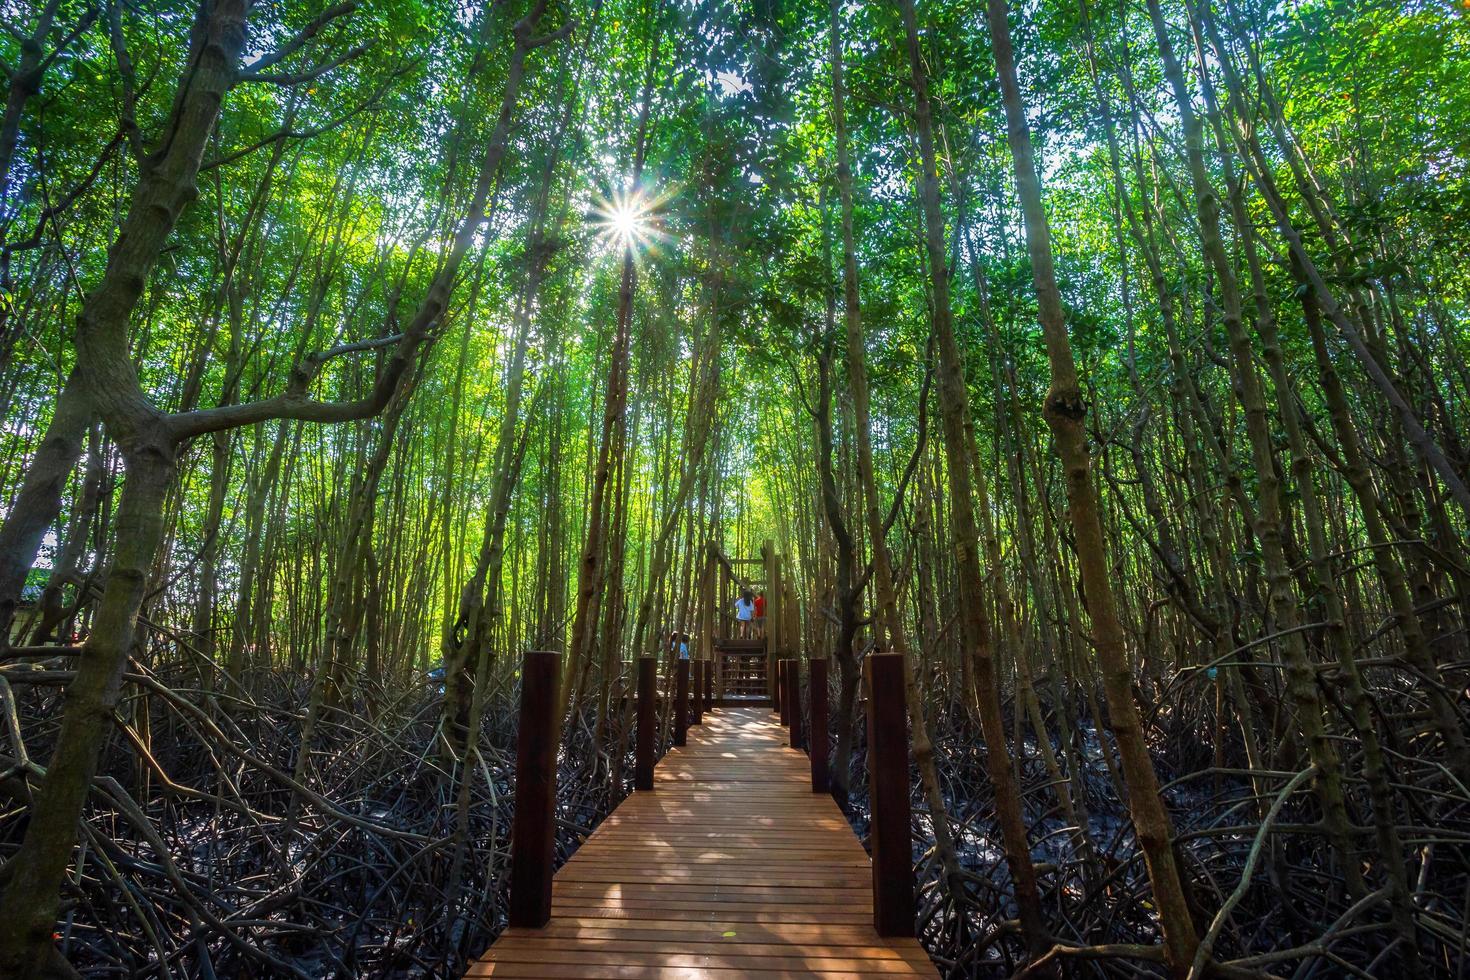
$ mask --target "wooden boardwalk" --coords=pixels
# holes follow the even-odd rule
[[[704,714],[704,724],[690,728],[687,747],[673,749],[657,766],[655,791],[632,794],[595,831],[554,878],[552,921],[542,929],[508,928],[467,977],[654,978],[669,980],[872,976],[939,976],[917,940],[879,938],[872,926],[871,872],[868,856],[830,796],[811,792],[807,755],[787,747],[786,732],[767,708],[735,707]]]

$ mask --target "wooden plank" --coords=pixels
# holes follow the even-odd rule
[[[801,752],[793,752],[778,721],[763,707],[720,708],[688,732],[688,745],[673,750],[655,770],[652,791],[634,794],[600,825],[556,875],[552,888],[553,915],[544,928],[509,928],[470,970],[468,977],[658,978],[720,980],[748,978],[939,976],[921,947],[912,938],[881,938],[872,926],[872,868],[867,853],[828,794],[811,792],[811,764]]]
[[[786,946],[745,943],[733,945],[691,943],[675,940],[635,943],[620,943],[615,946],[593,945],[586,948],[586,952],[600,952],[615,949],[632,953],[685,953],[706,956],[739,955],[757,957],[790,956],[792,951]],[[915,966],[922,966],[929,963],[927,955],[917,946],[911,949],[882,946],[861,946],[857,947],[810,945],[803,948],[804,955],[821,958],[849,957],[855,959],[896,961]],[[555,939],[547,937],[511,937],[503,938],[499,946],[504,949],[564,949]]]
[[[586,980],[622,980],[628,978],[667,980],[804,980],[815,977],[845,978],[855,976],[852,971],[817,971],[805,969],[794,971],[735,969],[683,968],[643,965],[615,965],[601,966],[585,964],[500,962],[482,959],[466,976],[471,978],[502,977]],[[911,972],[903,975],[932,977],[932,973]]]
[[[767,923],[781,921],[804,923],[860,924],[865,921],[863,915],[840,909],[799,907],[784,909],[767,909],[761,906],[723,905],[714,914],[706,909],[661,903],[656,901],[618,901],[610,903],[594,898],[572,896],[563,898],[561,908],[580,918],[633,920],[662,919],[669,921],[703,921],[713,915],[724,920],[739,922]]]
[[[770,971],[792,972],[804,975],[841,974],[915,976],[915,967],[901,961],[852,958],[818,958],[801,955],[782,957],[710,956],[672,952],[668,953],[634,954],[616,951],[590,953],[557,949],[544,951],[527,951],[523,958],[513,953],[499,958],[499,962],[567,966],[584,966],[598,971],[609,967],[638,969],[634,976],[646,976],[649,969],[721,970],[753,971],[761,975]]]

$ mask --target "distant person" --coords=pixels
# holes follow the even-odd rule
[[[756,636],[760,638],[764,638],[765,632],[766,601],[762,590],[758,591],[754,598],[754,612],[756,632]]]
[[[678,636],[678,658],[681,660],[690,660],[689,642],[689,635],[680,633]]]
[[[752,592],[748,589],[743,591],[735,603],[734,609],[740,632],[740,638],[749,640],[752,636],[753,621],[755,614],[755,602]]]

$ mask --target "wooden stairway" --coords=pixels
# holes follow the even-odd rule
[[[714,647],[722,680],[721,701],[727,704],[746,704],[756,706],[771,706],[768,678],[768,656],[763,639],[714,638]]]

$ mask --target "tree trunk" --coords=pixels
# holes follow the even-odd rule
[[[1133,690],[1133,675],[1128,657],[1125,634],[1118,617],[1090,462],[1085,424],[1086,412],[1052,261],[1050,233],[1016,71],[1005,0],[988,0],[987,12],[1007,122],[1007,133],[1023,215],[1041,326],[1051,369],[1051,384],[1043,409],[1062,463],[1080,573],[1092,622],[1092,635],[1109,709],[1109,726],[1117,742],[1126,784],[1130,815],[1145,858],[1164,937],[1165,958],[1171,972],[1181,977],[1188,973],[1198,942],[1172,840],[1173,826],[1162,800]]]
[[[958,563],[961,634],[969,652],[982,731],[986,745],[987,771],[995,790],[997,816],[1004,840],[1007,864],[1012,875],[1023,933],[1029,950],[1036,955],[1048,948],[1038,886],[1005,728],[991,642],[991,626],[986,611],[969,435],[970,413],[963,361],[953,329],[943,211],[941,207],[927,72],[921,49],[913,0],[899,0],[915,94],[915,117],[922,168],[920,194],[924,220],[924,235],[932,292],[932,317],[939,353],[939,396],[953,529]],[[900,628],[890,572],[879,555],[879,529],[869,528],[875,539],[874,580],[881,612],[891,631]],[[911,694],[909,709],[913,719],[916,758],[928,738],[921,707]],[[942,805],[929,801],[935,815],[937,844],[946,843],[938,832]],[[869,512],[876,509],[876,488],[870,485]],[[911,664],[907,671],[911,692],[915,691]]]

